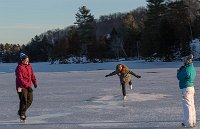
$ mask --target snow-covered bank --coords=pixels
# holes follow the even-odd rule
[[[111,70],[115,69],[115,66],[120,63],[126,64],[130,69],[141,69],[160,68],[176,68],[180,67],[181,64],[182,66],[182,62],[154,62],[136,61],[123,61],[119,62],[114,62],[96,63],[78,64],[55,64],[51,65],[47,62],[37,63],[32,63],[33,68],[35,72],[57,72],[76,71],[85,71],[102,70]],[[0,63],[0,73],[13,73],[17,64],[18,63]],[[200,67],[200,62],[198,61],[197,61],[193,63],[196,67]]]
[[[190,44],[192,54],[194,55],[194,59],[199,60],[200,58],[200,39],[195,39],[191,41]]]

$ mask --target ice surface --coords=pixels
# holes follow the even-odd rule
[[[177,69],[182,65],[182,62],[154,62],[132,61],[125,62],[111,62],[95,64],[76,64],[50,65],[47,63],[33,63],[32,65],[38,80],[38,88],[34,90],[34,100],[28,112],[26,124],[20,123],[17,114],[19,100],[15,90],[15,76],[14,71],[17,64],[0,64],[0,80],[1,84],[0,89],[0,129],[81,129],[122,129],[126,128],[135,129],[174,129],[181,128],[182,109],[180,92],[178,88],[178,82],[176,78]],[[105,78],[105,75],[113,71],[117,63],[124,63],[134,72],[142,76],[142,79],[132,78],[133,84],[133,90],[130,90],[127,86],[127,100],[123,102],[122,97],[121,88],[118,77],[114,76]],[[197,128],[199,128],[199,115],[200,111],[199,106],[199,84],[200,62],[194,62],[197,72],[197,76],[195,82],[196,96],[195,100],[197,113]]]

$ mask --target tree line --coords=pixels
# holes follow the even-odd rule
[[[80,7],[75,15],[76,20],[74,24],[63,29],[50,30],[34,37],[28,44],[22,46],[18,45],[0,44],[2,45],[0,49],[1,53],[0,57],[5,62],[12,62],[17,60],[16,56],[21,51],[26,53],[31,59],[34,62],[63,59],[71,55],[78,56],[84,55],[92,60],[97,58],[103,60],[113,58],[126,58],[126,59],[135,57],[140,58],[156,57],[165,61],[170,61],[186,55],[190,53],[190,41],[195,38],[200,38],[200,2],[197,0],[147,0],[147,6],[138,8],[129,12],[123,13],[115,13],[113,14],[100,16],[99,19],[95,19],[90,10],[85,6]]]

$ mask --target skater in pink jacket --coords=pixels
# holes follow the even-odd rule
[[[16,77],[16,89],[19,96],[20,101],[19,106],[18,115],[19,115],[21,120],[25,120],[26,118],[26,113],[27,109],[31,106],[33,99],[33,95],[32,84],[33,82],[34,87],[37,88],[37,81],[32,68],[31,64],[29,62],[29,57],[23,53],[20,53],[20,60],[18,62],[18,66],[17,66],[15,71]]]

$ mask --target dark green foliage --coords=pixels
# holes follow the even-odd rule
[[[95,35],[94,31],[95,32],[94,28],[95,26],[94,21],[94,17],[95,16],[91,15],[90,10],[85,6],[83,6],[79,8],[79,12],[76,15],[76,20],[75,24],[79,25],[78,26],[78,31],[79,37],[81,41],[81,43],[88,44],[93,44],[95,41]]]
[[[147,0],[148,3],[147,8],[148,9],[145,22],[145,28],[142,37],[142,50],[143,56],[147,56],[152,55],[157,52],[157,56],[165,60],[173,60],[174,58],[174,54],[179,51],[181,55],[179,56],[184,56],[189,54],[190,53],[190,49],[189,42],[190,41],[194,38],[194,34],[196,38],[198,34],[199,33],[197,29],[194,29],[193,25],[197,26],[198,26],[199,22],[195,25],[193,22],[197,20],[195,9],[196,11],[198,6],[193,6],[191,5],[198,4],[193,0],[184,0],[176,1],[152,0]],[[197,30],[195,35],[195,30]]]
[[[68,36],[69,48],[67,50],[67,54],[69,55],[73,54],[71,55],[79,56],[81,52],[81,47],[79,35],[77,28],[73,27],[70,27],[69,31],[68,32]]]
[[[36,35],[34,39],[32,39],[32,41],[28,44],[26,46],[23,50],[29,57],[32,62],[43,62],[48,61],[50,53],[51,48],[52,50],[52,45],[48,43],[48,40],[46,36],[45,36],[41,38],[40,37]]]
[[[94,17],[95,16],[91,15],[90,11],[86,6],[82,6],[81,8],[80,6],[78,13],[76,15],[76,20],[75,24],[79,25],[78,26],[78,36],[80,41],[79,41],[80,43],[79,44],[81,48],[81,53],[79,54],[84,55],[94,55],[93,49],[89,49],[87,48],[91,47],[89,48],[94,47],[95,50],[96,46],[96,41],[95,24]]]
[[[21,46],[18,44],[10,44],[6,43],[4,46],[4,44],[0,44],[0,62],[9,63],[17,62],[18,58],[19,50],[20,52]]]
[[[148,4],[147,5],[147,9],[148,9],[145,21],[144,22],[145,27],[144,30],[142,40],[142,51],[145,57],[146,56],[150,56],[154,54],[154,53],[158,53],[159,55],[159,50],[161,45],[161,41],[162,39],[160,33],[160,27],[161,21],[163,17],[165,7],[164,4],[164,0],[147,0]]]

